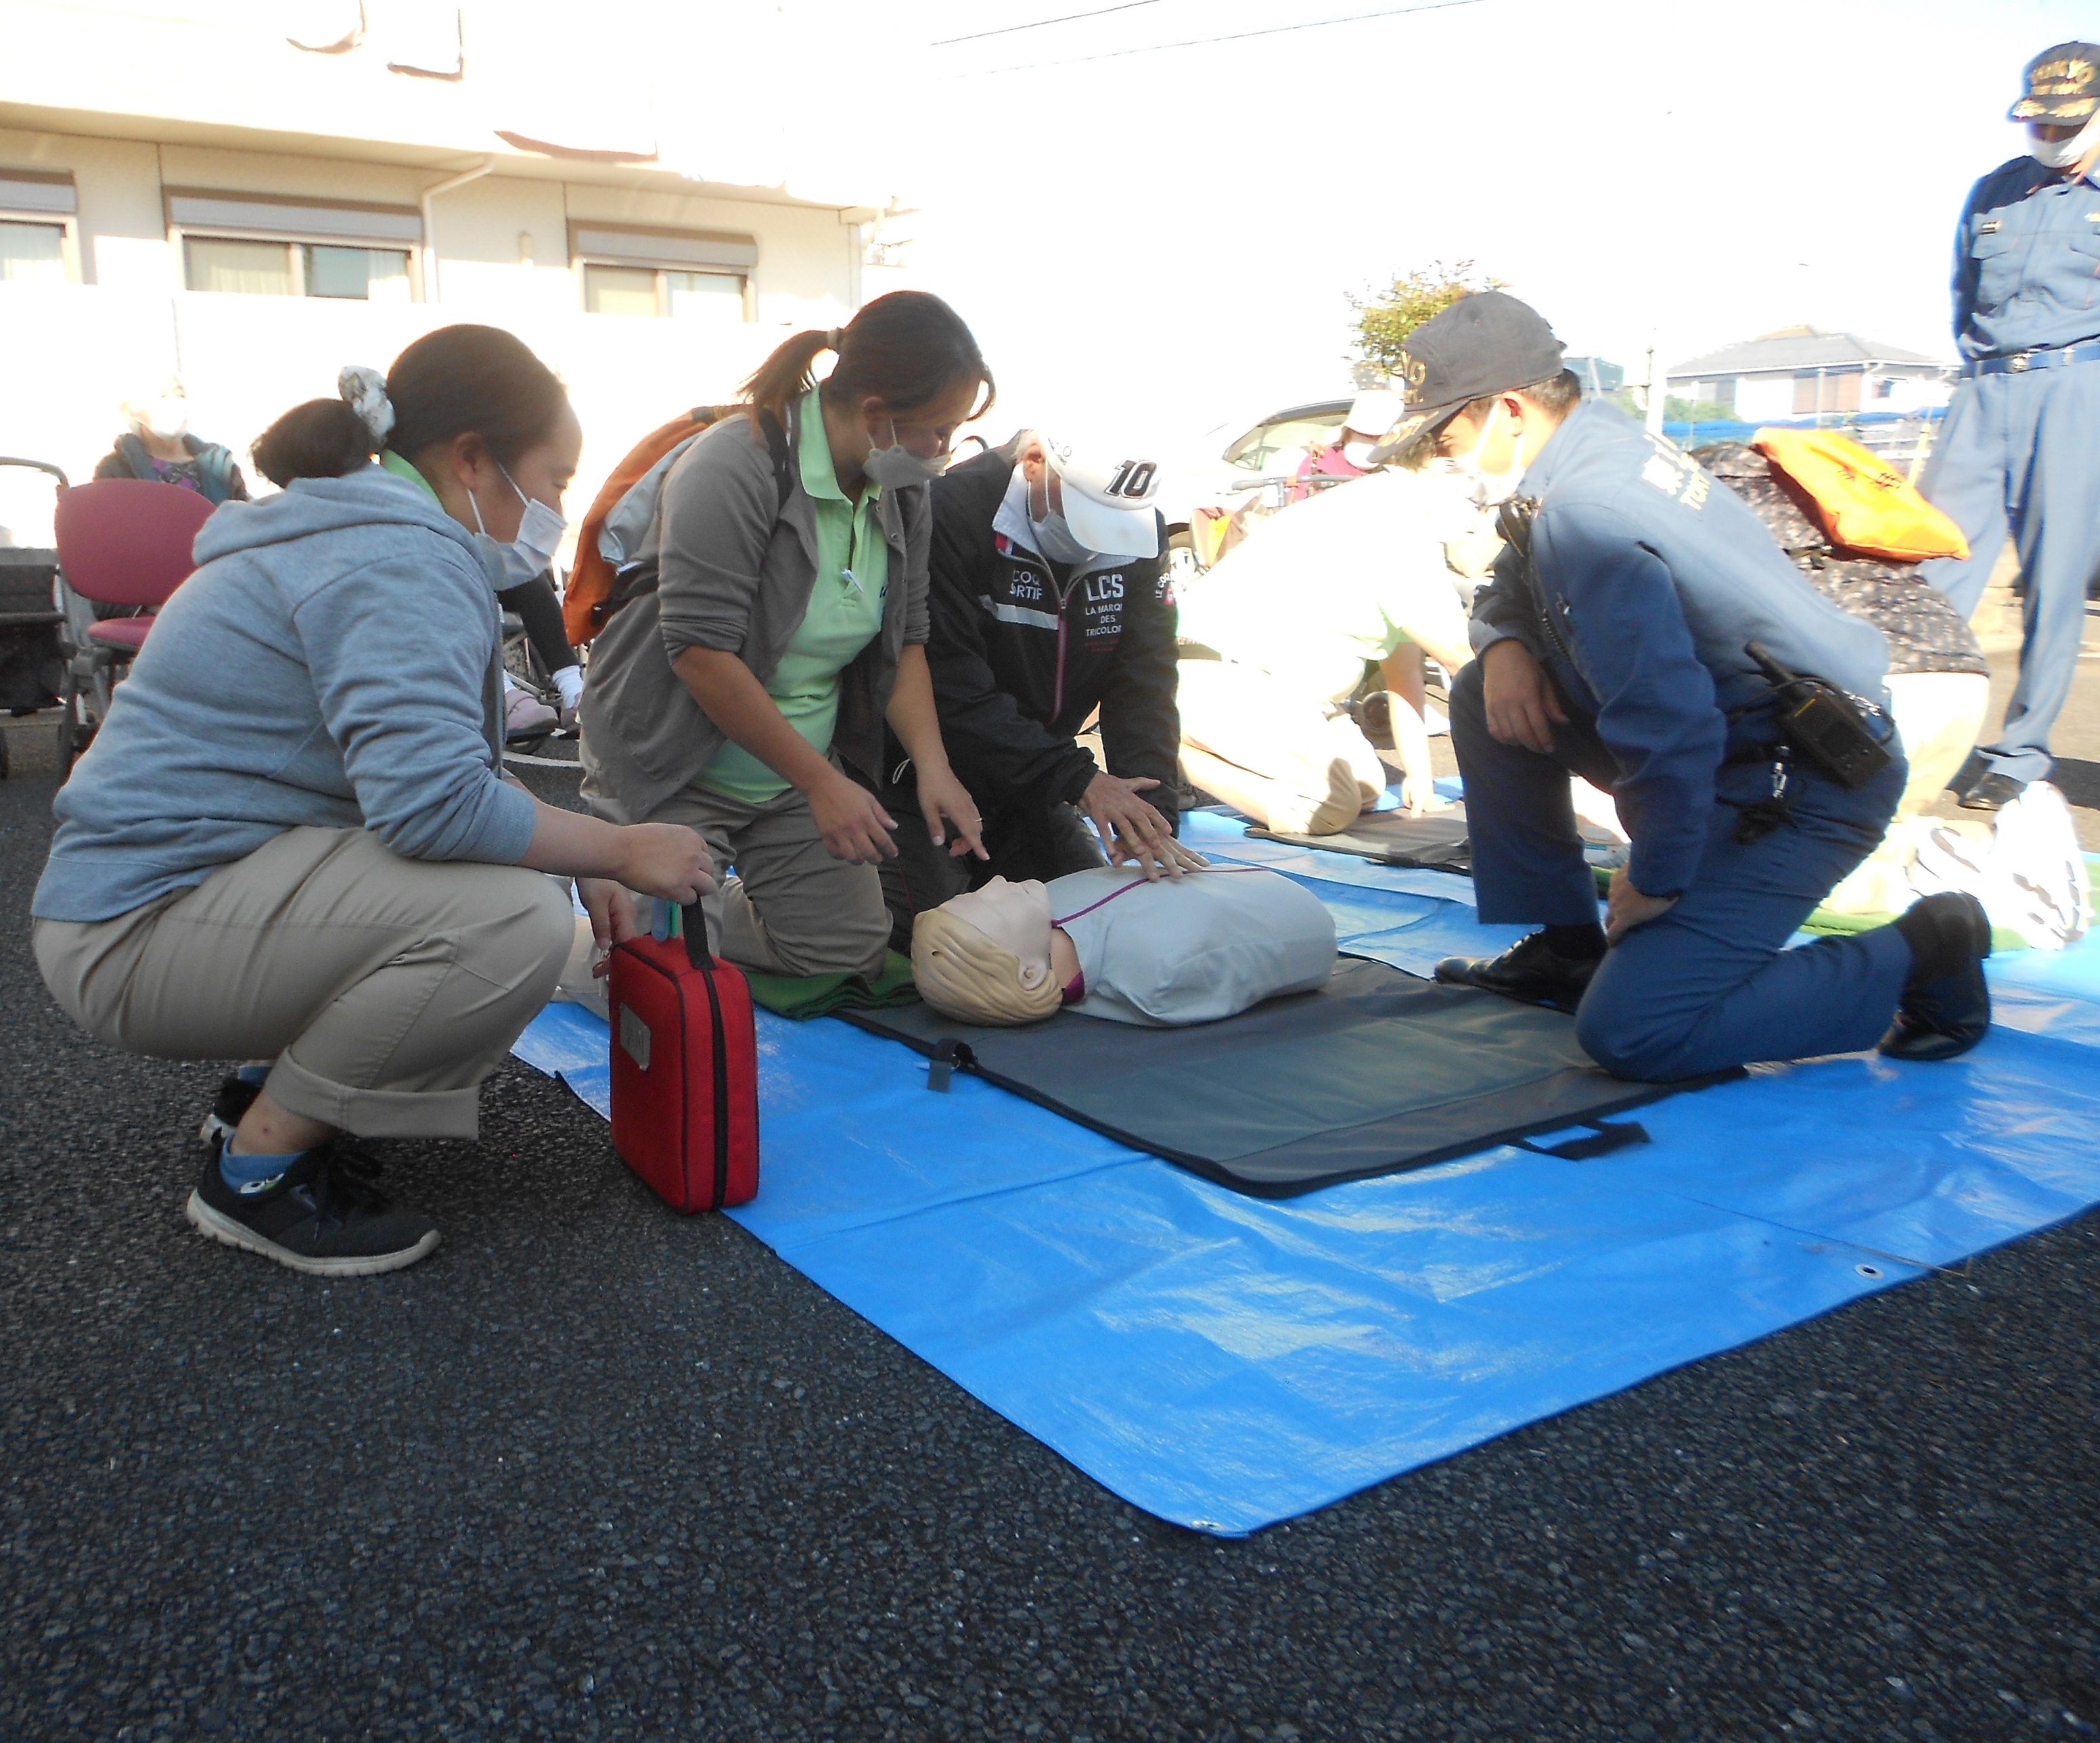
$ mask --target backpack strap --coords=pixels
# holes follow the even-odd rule
[[[629,603],[655,592],[659,583],[658,566],[655,559],[644,559],[624,566],[617,573],[615,585],[605,605],[605,620]],[[783,509],[792,490],[792,472],[788,436],[780,421],[762,410],[757,416],[771,459],[777,494],[776,516]]]

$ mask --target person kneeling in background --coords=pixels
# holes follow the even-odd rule
[[[474,1138],[479,1083],[547,999],[571,947],[572,909],[563,877],[576,875],[601,944],[634,935],[629,887],[685,903],[713,887],[700,838],[677,825],[619,826],[540,803],[501,774],[497,586],[531,508],[556,517],[582,438],[561,382],[514,336],[488,327],[453,326],[412,344],[387,376],[346,370],[343,400],[310,402],[284,415],[256,444],[256,463],[284,493],[217,512],[196,541],[201,566],[167,602],[96,737],[54,804],[60,824],[32,904],[36,961],[58,1004],[100,1041],[159,1058],[259,1059],[227,1081],[209,1120],[188,1217],[202,1235],[311,1274],[361,1274],[408,1265],[437,1245],[436,1227],[378,1193],[377,1161],[346,1138]]]

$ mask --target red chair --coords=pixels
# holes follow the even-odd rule
[[[135,479],[106,479],[62,491],[56,501],[54,524],[60,569],[60,602],[68,620],[61,632],[67,658],[58,750],[62,772],[90,739],[108,712],[112,686],[147,640],[158,609],[194,569],[191,547],[214,507],[197,493],[172,485]],[[131,615],[96,618],[93,607],[130,608]]]

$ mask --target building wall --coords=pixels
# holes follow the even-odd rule
[[[0,166],[71,170],[77,187],[82,284],[53,287],[0,284],[0,452],[50,460],[84,478],[120,429],[119,402],[179,372],[191,399],[193,430],[240,455],[276,415],[302,399],[333,393],[337,371],[351,362],[383,368],[414,337],[452,321],[483,321],[514,330],[567,381],[585,432],[585,448],[568,511],[579,521],[604,474],[646,430],[693,403],[725,398],[772,346],[796,328],[837,325],[858,306],[859,231],[831,209],[652,193],[495,174],[436,198],[426,245],[425,298],[434,256],[439,300],[399,305],[187,291],[167,227],[162,190],[171,186],[413,206],[437,174],[378,163],[0,130]],[[583,313],[581,277],[568,259],[568,223],[580,218],[750,235],[757,243],[751,320],[736,328]],[[25,544],[48,539],[49,490],[30,475],[0,469],[0,522]]]

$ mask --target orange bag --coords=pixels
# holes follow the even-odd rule
[[[576,563],[565,587],[562,604],[565,632],[572,646],[583,647],[602,630],[614,610],[617,580],[615,570],[599,550],[599,535],[607,517],[660,460],[677,445],[712,425],[733,407],[698,407],[651,431],[619,464],[595,497],[579,529]]]
[[[1921,495],[1902,473],[1851,439],[1833,431],[1766,428],[1757,430],[1750,446],[1766,457],[1783,481],[1791,484],[1797,503],[1841,552],[1909,563],[1936,557],[1966,557],[1970,553],[1966,539],[1952,520]]]

